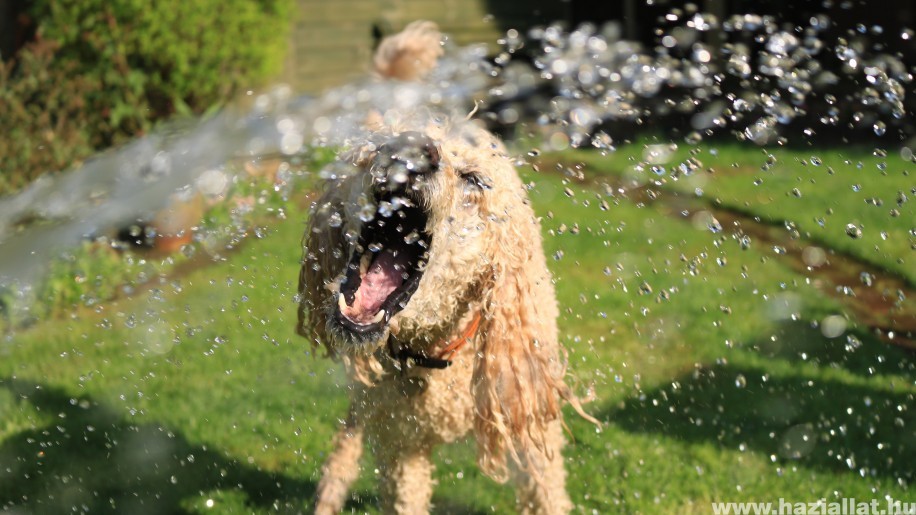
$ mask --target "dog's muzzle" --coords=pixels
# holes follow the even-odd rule
[[[368,171],[372,178],[372,194],[377,209],[371,220],[365,220],[349,260],[331,320],[334,328],[348,341],[359,344],[371,343],[381,337],[391,318],[405,307],[418,287],[428,260],[433,238],[427,232],[428,214],[423,207],[422,192],[424,183],[440,169],[440,151],[433,140],[419,132],[404,132],[381,145],[369,165]]]
[[[370,166],[369,170],[377,187],[383,192],[395,192],[400,189],[411,186],[420,178],[438,171],[440,164],[440,155],[438,147],[428,136],[418,132],[409,131],[402,133],[380,146],[378,151]]]

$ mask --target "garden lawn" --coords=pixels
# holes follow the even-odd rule
[[[528,172],[535,209],[543,216],[548,258],[555,272],[562,311],[560,326],[579,393],[595,396],[586,409],[606,424],[599,429],[569,413],[568,489],[581,511],[640,513],[708,513],[712,500],[802,501],[912,497],[916,450],[914,355],[878,341],[799,275],[755,245],[744,251],[724,233],[714,233],[631,200],[608,198],[592,187],[567,183],[554,174]],[[307,341],[295,335],[295,294],[304,212],[291,203],[285,215],[225,261],[161,283],[147,293],[71,313],[14,334],[0,342],[0,510],[45,513],[88,510],[133,513],[198,512],[299,512],[310,504],[331,439],[346,410],[346,381],[339,366],[314,355]],[[474,466],[473,444],[465,442],[437,452],[435,512],[510,512],[514,504],[512,491],[481,476]],[[850,244],[836,213],[824,229],[812,222],[830,196],[807,182],[809,176],[828,188],[826,165],[805,167],[783,156],[797,177],[772,190],[772,205],[759,213],[799,212],[799,227],[827,243]],[[706,182],[706,193],[741,208],[740,185],[758,175],[776,182],[774,173],[739,169]],[[912,252],[875,239],[871,219],[860,218],[864,236],[849,248],[888,266]],[[349,506],[358,511],[377,512],[372,459],[367,459]],[[891,199],[881,209],[863,204],[862,197],[890,193],[850,193],[863,217],[872,209],[884,221]],[[899,169],[885,175],[869,170],[888,192],[904,186]],[[822,333],[824,320],[845,326],[840,336],[829,338]],[[791,183],[805,190],[802,199],[783,195]],[[859,172],[833,165],[842,178]]]
[[[623,180],[625,186],[647,185],[700,198],[706,202],[777,225],[789,223],[805,238],[903,277],[910,285],[916,285],[916,164],[911,150],[848,148],[803,150],[795,148],[761,148],[733,142],[702,143],[697,145],[660,143],[651,138],[644,138],[603,155],[595,150],[569,150],[544,154],[545,162],[570,166],[580,165],[586,175],[592,179],[610,176]],[[692,158],[700,166],[687,175],[682,172],[691,167],[684,165]]]

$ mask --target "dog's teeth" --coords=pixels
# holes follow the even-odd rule
[[[338,296],[338,305],[341,312],[345,311],[347,307],[344,295],[343,296],[342,294]]]
[[[386,314],[386,310],[383,309],[378,312],[375,316],[372,321],[372,323],[378,323],[380,322],[384,319]]]
[[[369,253],[363,255],[360,261],[360,274],[361,276],[365,275],[368,271],[369,267],[371,263],[372,257]]]

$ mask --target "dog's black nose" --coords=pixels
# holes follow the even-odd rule
[[[401,133],[381,146],[376,158],[376,165],[381,168],[389,168],[393,165],[399,165],[405,169],[411,174],[425,174],[438,171],[440,163],[440,155],[438,147],[432,139],[419,132],[409,131]]]

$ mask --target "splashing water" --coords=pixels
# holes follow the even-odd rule
[[[739,139],[762,145],[785,142],[779,130],[799,120],[808,121],[819,106],[827,107],[821,125],[863,128],[881,137],[907,122],[906,88],[914,79],[899,56],[868,49],[861,41],[825,41],[822,37],[831,20],[825,15],[813,16],[807,25],[792,33],[782,30],[774,17],[752,14],[734,15],[722,20],[711,14],[696,13],[661,31],[660,45],[649,52],[638,43],[622,39],[617,25],[611,22],[600,29],[589,23],[567,33],[560,24],[531,30],[526,39],[513,29],[500,42],[503,50],[491,61],[484,46],[451,49],[426,83],[389,83],[364,80],[333,89],[317,97],[297,96],[283,86],[255,97],[249,110],[228,110],[180,134],[157,133],[94,159],[80,168],[54,177],[45,176],[16,196],[0,200],[0,286],[35,277],[56,251],[162,208],[175,191],[205,190],[209,182],[199,179],[231,158],[277,154],[293,157],[317,146],[344,147],[354,138],[369,137],[362,125],[369,110],[466,115],[478,101],[484,108],[483,120],[505,129],[532,118],[555,147],[591,145],[608,152],[614,139],[603,129],[616,123],[642,123],[678,116],[687,120],[686,141],[692,145],[719,131],[732,130]],[[703,35],[714,29],[721,30],[723,45],[711,45]],[[648,160],[663,163],[666,150],[659,146]],[[856,85],[837,102],[836,89]],[[763,44],[755,52],[744,42],[752,39]]]
[[[473,104],[472,99],[482,89],[489,71],[481,46],[456,50],[450,59],[445,59],[428,84],[414,84],[362,81],[332,90],[318,97],[293,96],[289,87],[281,86],[256,97],[249,112],[227,111],[203,121],[184,133],[150,135],[115,151],[97,157],[81,167],[57,176],[43,176],[16,196],[0,200],[0,286],[31,280],[54,253],[117,226],[146,216],[163,207],[176,191],[193,189],[206,193],[208,172],[234,158],[278,154],[290,156],[302,153],[309,146],[345,147],[352,139],[368,136],[363,124],[369,110],[411,112],[425,106],[434,106],[443,113],[458,113]],[[36,221],[25,230],[18,230],[18,225]]]

